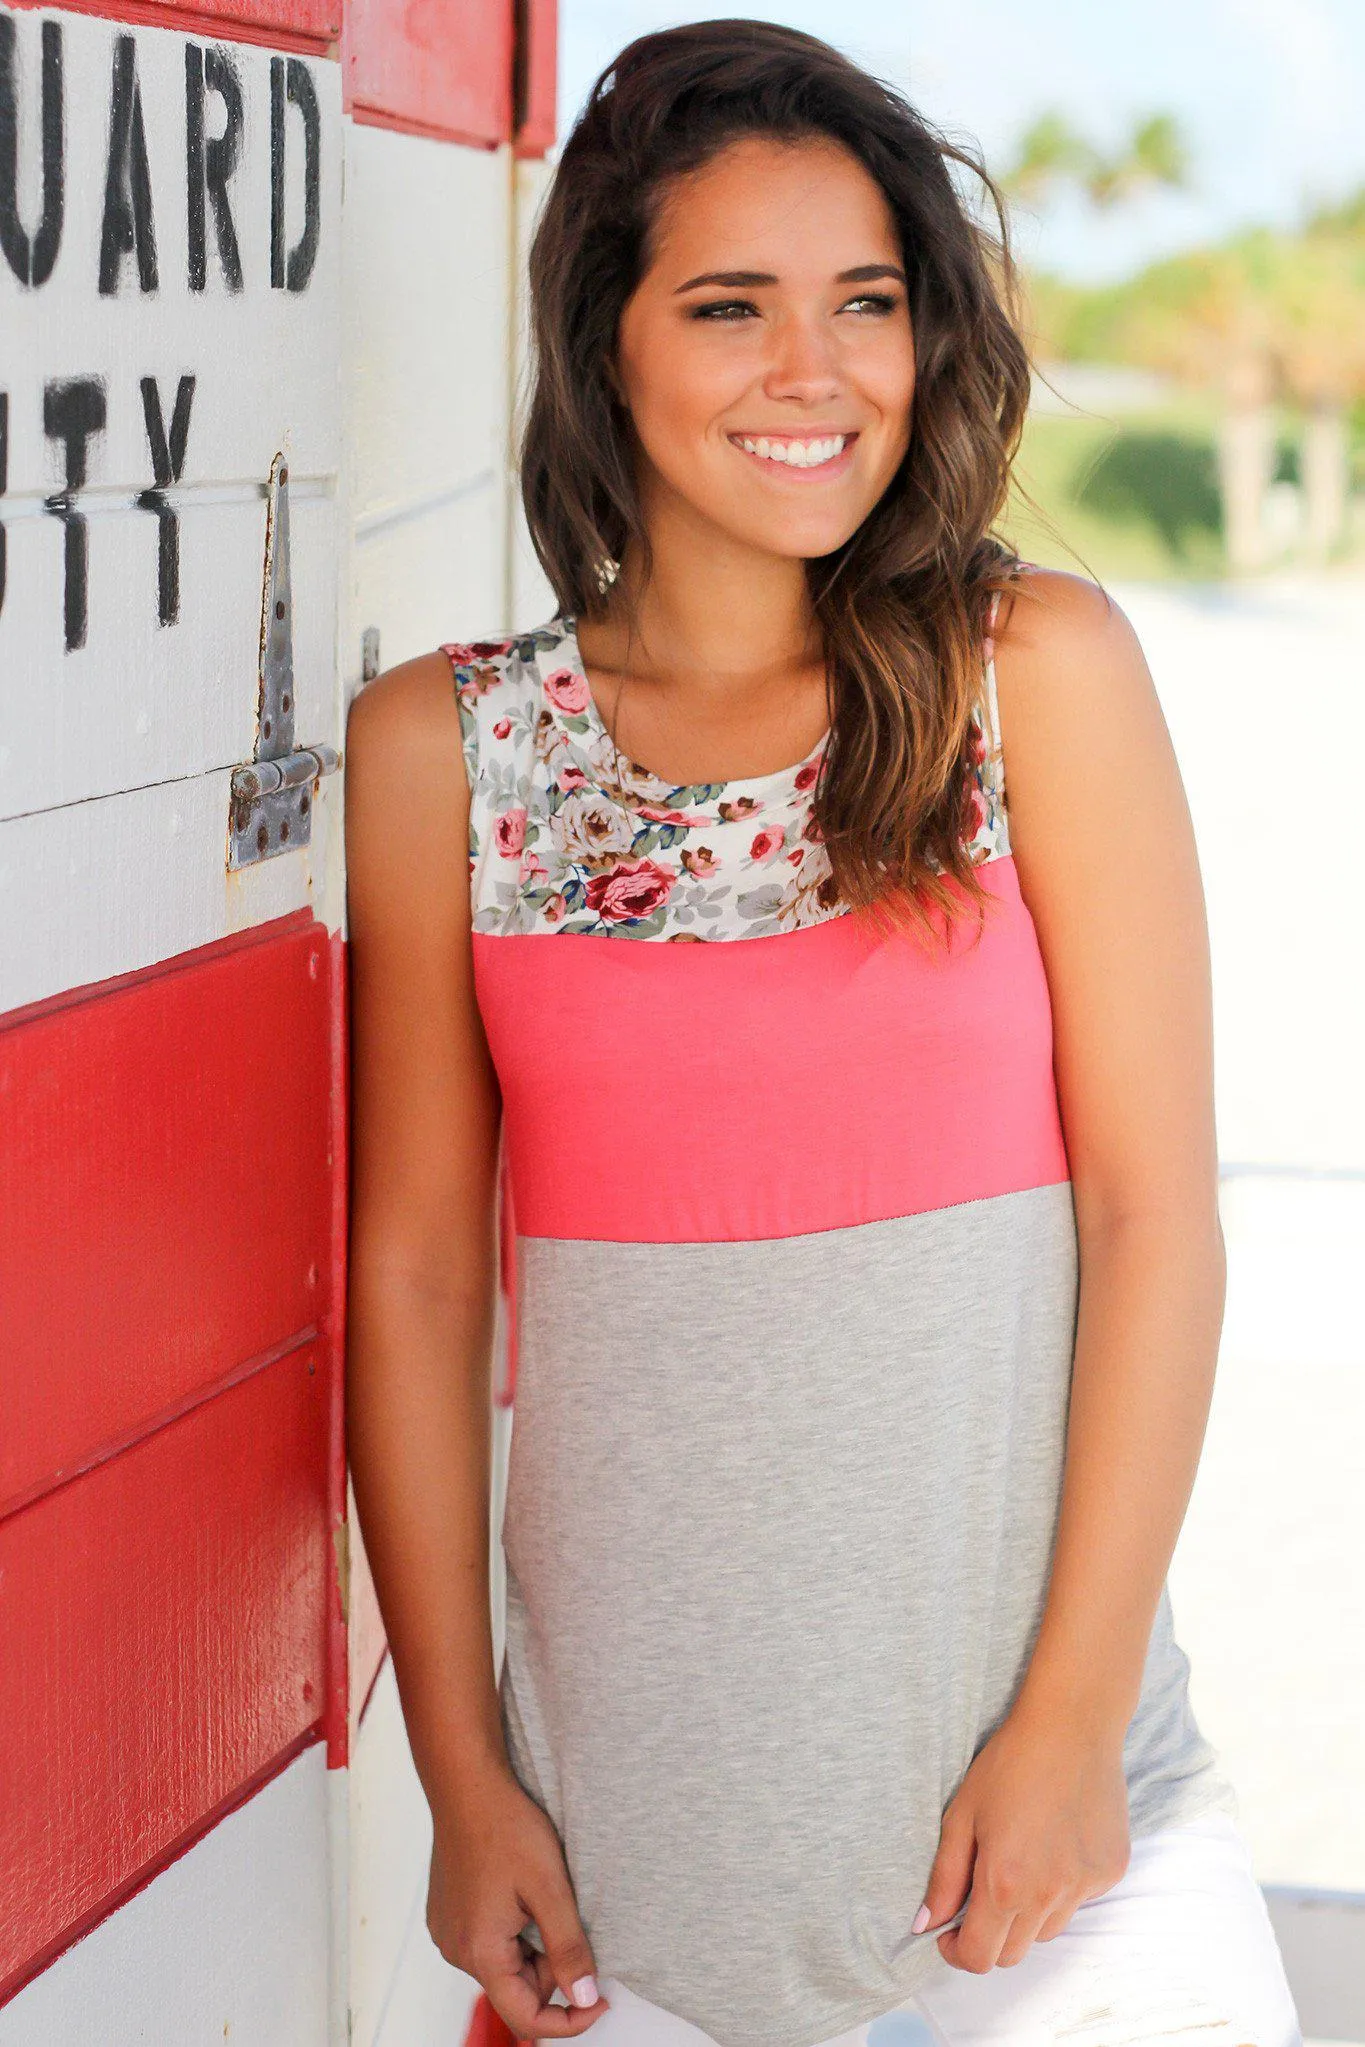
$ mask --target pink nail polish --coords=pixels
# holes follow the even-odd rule
[[[911,1932],[918,1935],[927,1928],[930,1918],[930,1911],[927,1904],[922,1904],[912,1923]]]
[[[598,2002],[598,1990],[594,1976],[586,1975],[571,1983],[570,1996],[574,2005],[584,2009]]]

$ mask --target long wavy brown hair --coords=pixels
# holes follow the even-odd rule
[[[647,583],[653,558],[637,492],[627,420],[608,376],[623,308],[651,262],[651,235],[673,183],[741,137],[834,138],[880,185],[899,230],[917,370],[908,453],[882,497],[845,544],[805,564],[812,607],[824,637],[830,732],[812,802],[833,872],[824,885],[846,903],[950,936],[954,914],[973,902],[979,929],[987,900],[968,853],[983,646],[991,598],[1018,569],[1018,555],[992,530],[1002,513],[1029,398],[1031,365],[1020,331],[1021,293],[1002,194],[976,153],[939,133],[900,93],[815,36],[785,26],[737,17],[690,24],[635,38],[599,76],[563,147],[529,254],[530,381],[521,436],[520,478],[530,538],[564,615],[603,617],[612,575],[633,542]],[[992,203],[994,227],[977,218],[954,181],[953,166],[973,177]]]

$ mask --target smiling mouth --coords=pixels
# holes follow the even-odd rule
[[[733,433],[727,436],[733,445],[762,460],[784,467],[806,471],[832,467],[848,450],[857,436],[856,432],[832,432],[828,434],[752,436]]]

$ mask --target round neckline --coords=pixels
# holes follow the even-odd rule
[[[829,740],[831,728],[827,727],[808,754],[794,765],[754,776],[685,783],[667,779],[634,760],[617,746],[596,705],[578,641],[576,615],[560,613],[555,622],[561,631],[566,664],[583,683],[587,706],[584,713],[591,738],[605,742],[620,765],[622,779],[629,784],[647,786],[658,792],[706,788],[715,792],[710,798],[688,803],[689,810],[715,808],[740,798],[760,799],[785,793],[789,798],[795,794],[795,781],[804,771],[815,765]],[[628,789],[612,793],[636,804],[651,800]],[[548,707],[563,730],[564,716],[551,699]],[[571,739],[580,739],[580,735],[568,734]]]

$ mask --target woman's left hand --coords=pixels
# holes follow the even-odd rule
[[[978,1752],[943,1815],[940,1840],[924,1900],[930,1915],[925,1931],[952,1917],[968,1901],[962,1921],[939,1936],[938,1949],[949,1965],[975,1973],[1020,1962],[1035,1940],[1050,1940],[1063,1930],[1078,1905],[1110,1889],[1125,1873],[1130,1857],[1129,1809],[1120,1735],[1079,1730],[1063,1712],[1027,1705],[1022,1698]]]

